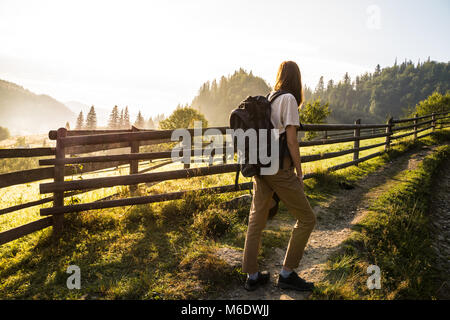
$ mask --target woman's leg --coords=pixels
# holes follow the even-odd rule
[[[264,178],[267,183],[278,195],[287,208],[290,214],[294,216],[297,220],[292,232],[286,253],[283,266],[287,269],[291,270],[297,268],[302,257],[311,233],[316,223],[315,215],[307,199],[302,186],[295,174],[293,168],[280,170],[276,175],[270,176],[265,176]]]
[[[251,274],[258,271],[257,257],[259,252],[261,236],[263,229],[265,228],[268,217],[273,191],[264,180],[259,177],[254,177],[253,193],[253,197],[249,217],[248,228],[245,242],[242,271]]]

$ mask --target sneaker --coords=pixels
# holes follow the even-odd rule
[[[314,289],[314,285],[312,282],[308,282],[298,276],[298,274],[294,271],[292,271],[290,275],[286,278],[280,275],[279,276],[278,283],[278,287],[282,288],[283,289],[293,289],[299,291],[311,291]]]
[[[258,276],[256,280],[252,280],[248,278],[247,279],[245,283],[244,288],[248,291],[253,291],[257,289],[260,286],[265,284],[269,281],[270,277],[270,273],[266,271],[262,271],[264,272],[258,272]]]

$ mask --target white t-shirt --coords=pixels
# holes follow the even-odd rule
[[[284,133],[287,126],[292,125],[298,127],[300,127],[298,107],[297,101],[293,95],[289,93],[287,93],[279,96],[272,101],[271,108],[271,122],[275,129],[279,129],[279,134]]]

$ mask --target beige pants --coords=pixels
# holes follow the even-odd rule
[[[292,232],[283,264],[286,268],[293,269],[297,268],[304,252],[305,247],[316,222],[314,213],[306,197],[302,186],[295,174],[294,169],[290,164],[290,159],[286,157],[283,168],[277,174],[254,177],[253,194],[253,198],[250,213],[244,252],[242,271],[248,273],[254,273],[258,271],[257,259],[261,241],[262,232],[266,225],[269,211],[271,207],[273,191],[275,191],[288,210],[297,220]]]

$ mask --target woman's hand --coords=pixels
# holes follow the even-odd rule
[[[299,148],[299,144],[297,138],[297,128],[293,126],[287,126],[286,131],[287,144],[296,172],[297,177],[300,181],[303,186],[303,176],[301,166],[301,161]]]

